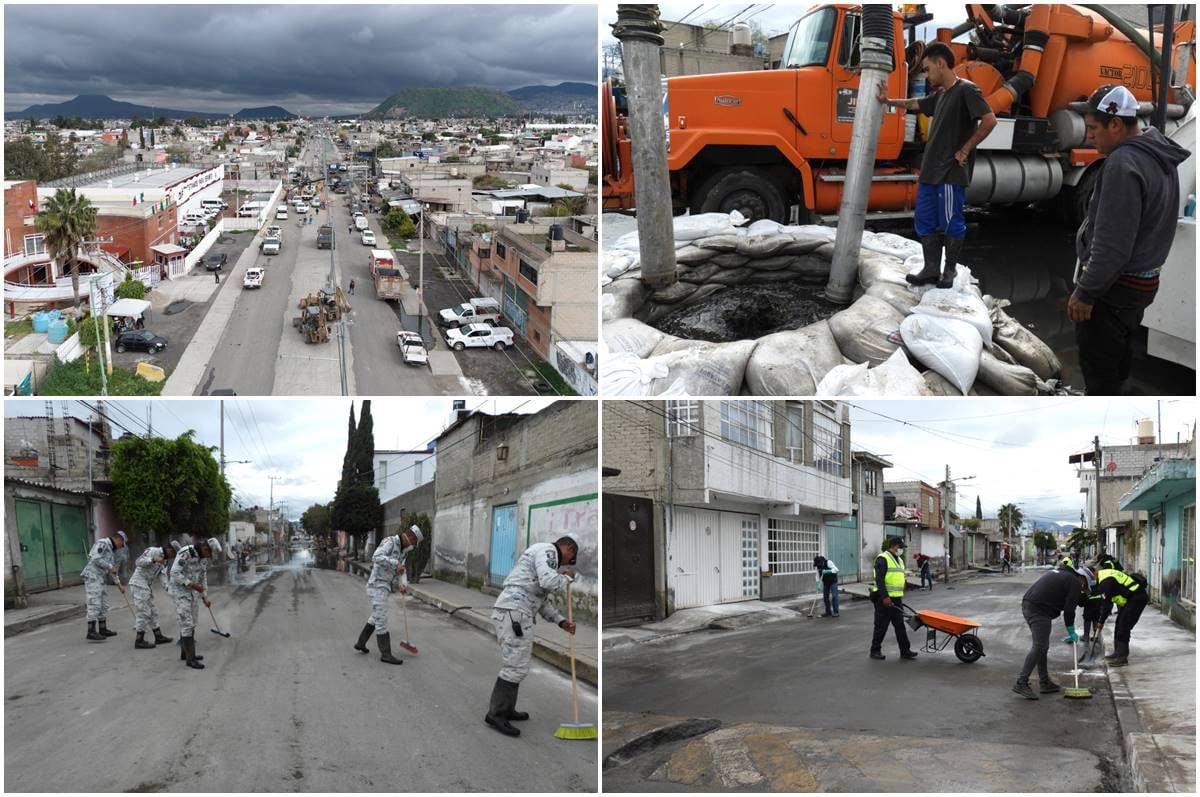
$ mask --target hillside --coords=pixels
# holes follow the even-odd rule
[[[564,82],[553,86],[528,86],[510,91],[509,95],[520,102],[529,110],[541,113],[562,113],[595,114],[597,106],[597,86],[593,84],[570,82]]]
[[[298,118],[297,115],[279,106],[265,106],[267,107],[246,108],[239,111],[234,115],[234,118],[251,120],[262,119],[293,119]]]
[[[415,88],[403,90],[389,97],[369,112],[361,116],[366,119],[403,118],[438,119],[438,118],[519,116],[526,113],[526,108],[514,98],[498,90],[479,87],[446,87],[442,88]]]
[[[197,117],[203,119],[214,119],[227,118],[228,114],[210,113],[145,106],[114,100],[104,95],[79,95],[73,99],[61,103],[34,105],[17,112],[6,113],[5,117],[15,119],[26,118],[47,119],[60,114],[67,117],[110,119],[129,119],[140,117],[148,119],[161,116],[170,119],[183,119],[189,117]]]

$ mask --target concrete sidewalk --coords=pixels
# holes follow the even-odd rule
[[[86,594],[83,584],[70,587],[27,595],[28,607],[20,609],[5,609],[4,614],[4,637],[9,637],[32,630],[43,625],[69,619],[84,618],[86,614]],[[112,603],[114,599],[119,602],[122,611],[127,611],[122,600],[113,586],[110,597],[110,612],[115,612],[117,604]]]
[[[1130,647],[1130,663],[1124,667],[1107,669],[1133,787],[1138,791],[1196,793],[1196,695],[1193,685],[1196,669],[1196,634],[1171,622],[1153,606],[1148,606],[1133,630]],[[1106,634],[1106,643],[1112,639]]]
[[[485,632],[490,636],[494,635],[491,614],[494,597],[473,589],[426,577],[418,583],[409,584],[412,597],[448,613]],[[569,635],[558,627],[539,618],[534,627],[534,656],[566,672],[570,672]],[[599,637],[597,626],[578,621],[575,638],[576,654],[576,676],[581,681],[597,687],[599,670],[597,648]],[[370,563],[351,562],[349,566],[352,573],[365,578],[370,574]]]

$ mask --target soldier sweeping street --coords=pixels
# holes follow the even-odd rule
[[[209,540],[192,545],[184,546],[177,554],[171,568],[170,580],[175,588],[174,597],[181,639],[181,660],[186,661],[189,668],[202,669],[206,666],[199,662],[204,658],[195,653],[195,625],[198,612],[198,601],[202,601],[206,607],[212,606],[207,595],[207,571],[202,560],[212,558],[212,547]]]
[[[162,547],[149,547],[136,559],[134,571],[128,582],[132,595],[135,612],[136,649],[153,649],[159,644],[174,641],[162,634],[159,623],[159,618],[153,595],[153,583],[156,578],[162,583],[164,589],[170,594],[167,562],[175,557],[175,549],[167,545]],[[153,642],[146,642],[144,636],[148,625],[152,629],[154,636]]]
[[[396,575],[400,576],[399,593],[407,594],[408,582],[405,564],[407,554],[423,540],[423,534],[418,526],[412,525],[410,529],[384,539],[376,548],[372,556],[373,566],[366,588],[371,605],[371,612],[354,647],[362,653],[368,652],[366,644],[372,634],[376,632],[381,662],[399,665],[404,661],[392,655],[388,621],[390,596]]]
[[[493,689],[485,722],[505,735],[516,736],[521,732],[509,722],[529,719],[528,713],[515,710],[519,688],[529,670],[533,647],[533,627],[537,613],[571,634],[575,633],[575,624],[563,617],[549,598],[553,592],[565,592],[576,576],[573,571],[558,573],[559,566],[575,566],[579,547],[576,539],[568,534],[551,543],[537,543],[526,549],[504,581],[502,590],[493,607],[492,620],[501,651],[502,665]]]
[[[88,628],[86,639],[90,641],[104,641],[106,637],[115,636],[116,632],[108,630],[107,625],[108,599],[106,588],[106,579],[112,577],[120,592],[124,593],[125,589],[116,579],[115,551],[123,548],[127,541],[127,536],[124,531],[117,531],[115,535],[98,540],[90,550],[87,564],[80,573],[85,583]]]

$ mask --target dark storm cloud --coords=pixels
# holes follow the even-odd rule
[[[249,105],[279,104],[297,112],[369,109],[402,87],[478,85],[506,90],[525,85],[596,81],[596,14],[594,6],[501,5],[255,6],[88,6],[5,6],[5,108],[14,111],[35,103],[64,101],[80,94],[106,94],[118,100],[187,110],[231,112]]]

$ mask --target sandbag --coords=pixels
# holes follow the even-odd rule
[[[922,252],[922,247],[918,242],[892,233],[874,233],[870,231],[864,231],[861,240],[861,248],[896,257],[902,260],[908,257]]]
[[[776,234],[785,228],[783,224],[770,219],[761,219],[750,224],[746,229],[747,235],[751,236],[768,235]]]
[[[827,281],[831,268],[831,262],[816,255],[810,254],[792,258],[792,262],[789,268],[793,273],[823,278]]]
[[[875,283],[865,291],[865,295],[873,296],[885,301],[897,310],[906,315],[918,304],[919,298],[908,286],[884,281]]]
[[[692,243],[694,246],[720,252],[736,252],[744,236],[731,232],[721,234],[708,236],[696,239]]]
[[[674,337],[632,318],[624,318],[602,324],[602,333],[604,342],[610,352],[633,354],[640,358],[648,357],[655,348],[666,339]]]
[[[740,239],[736,251],[753,259],[770,257],[793,243],[793,239],[788,234],[773,234],[775,235],[745,236]]]
[[[826,320],[822,320],[802,328],[774,333],[760,338],[756,347],[747,364],[745,376],[746,390],[750,395],[763,396],[815,395],[818,382],[833,368],[845,362]]]
[[[961,396],[959,389],[935,371],[929,370],[921,372],[926,384],[926,391],[923,395],[936,396]],[[975,395],[974,387],[968,395]]]
[[[969,290],[954,288],[932,288],[923,292],[919,303],[912,309],[912,313],[955,319],[968,323],[977,330],[985,347],[992,346],[992,321],[986,306],[978,295]]]
[[[906,262],[897,258],[872,252],[863,251],[860,255],[859,262],[858,278],[859,284],[866,290],[879,281],[908,286],[905,276],[911,270],[906,266]]]
[[[618,279],[604,287],[602,298],[602,319],[606,321],[632,317],[644,304],[648,295],[649,291],[639,279]]]
[[[989,352],[985,350],[981,353],[977,381],[1003,395],[1010,396],[1033,396],[1039,394],[1037,375],[1030,369],[1020,365],[1003,363]]]
[[[977,375],[982,347],[982,341],[974,327],[964,321],[934,316],[914,314],[906,317],[900,325],[900,332],[905,346],[912,355],[925,366],[936,371],[948,380],[965,396],[969,393]]]
[[[727,343],[712,343],[700,341],[679,341],[669,346],[666,353],[654,355],[646,361],[653,366],[666,366],[667,375],[650,378],[645,395],[658,395],[672,387],[690,396],[723,395],[736,395],[740,392],[747,363],[757,341],[747,340]]]
[[[746,266],[757,271],[771,271],[789,269],[798,258],[788,255],[778,255],[780,256],[761,257],[748,259]]]
[[[605,252],[604,257],[604,274],[609,277],[614,279],[640,264],[640,258],[635,254],[624,253],[620,252]]]
[[[677,282],[669,286],[654,291],[652,298],[655,302],[663,304],[672,304],[681,302],[689,297],[697,290],[697,286],[693,284],[685,282]]]
[[[1017,363],[1030,369],[1042,380],[1058,379],[1061,375],[1062,369],[1061,362],[1047,344],[1009,315],[1002,309],[1003,303],[994,301],[990,314],[993,325],[993,337],[997,346],[1005,350]]]
[[[720,266],[711,262],[707,262],[685,270],[680,268],[677,273],[679,280],[695,284],[701,284],[709,282],[712,278],[723,270]]]
[[[739,211],[735,210],[727,214],[716,212],[682,216],[673,218],[673,238],[677,241],[691,241],[708,236],[732,233],[748,221]]]
[[[601,358],[600,367],[603,388],[605,396],[636,397],[649,395],[649,385],[657,379],[665,378],[668,373],[667,366],[663,363],[643,359],[626,352],[611,352]]]
[[[900,337],[896,334],[904,315],[885,301],[877,297],[864,295],[847,308],[833,315],[829,320],[831,331],[844,357],[855,363],[867,362],[873,366],[883,363],[900,346]]]
[[[724,252],[713,256],[709,262],[724,268],[737,268],[749,263],[750,257],[733,252]]]
[[[919,396],[925,394],[926,383],[919,371],[911,365],[903,349],[897,349],[885,362],[872,369],[865,363],[838,366],[830,370],[818,385],[816,395],[821,397],[854,396],[858,397],[875,396]]]
[[[679,264],[688,264],[701,263],[706,261],[718,253],[715,250],[699,247],[690,244],[680,249],[676,250],[676,262]]]

